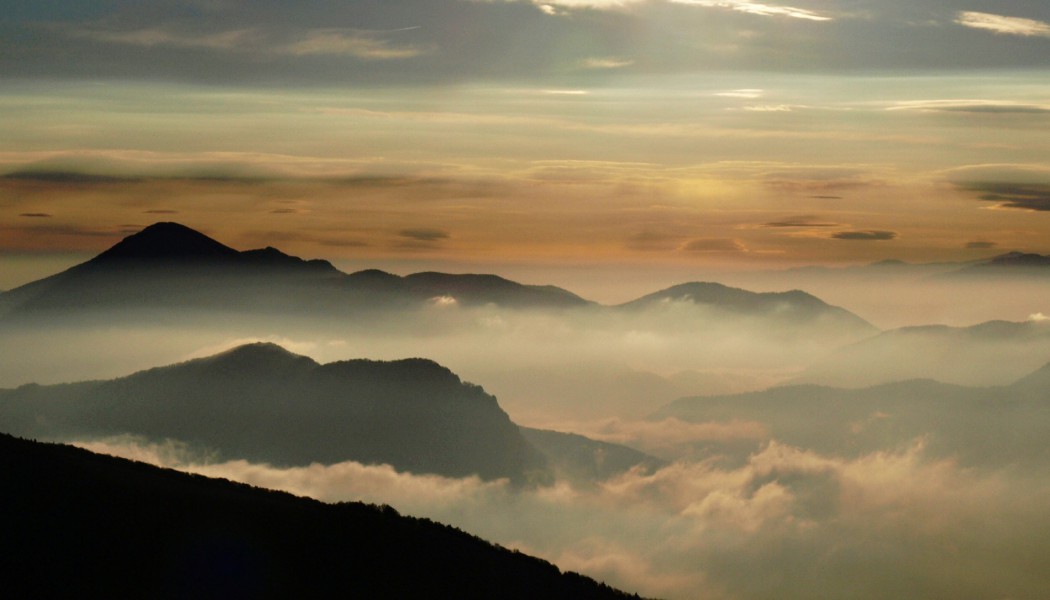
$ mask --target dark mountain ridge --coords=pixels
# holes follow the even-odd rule
[[[303,260],[270,247],[240,252],[178,223],[161,222],[134,233],[92,259],[63,272],[0,294],[0,314],[51,316],[62,311],[153,309],[209,309],[231,313],[257,311],[295,315],[350,316],[363,310],[382,311],[417,308],[436,298],[467,306],[491,305],[519,309],[539,308],[550,309],[600,307],[564,289],[549,285],[526,285],[491,274],[454,274],[426,272],[400,276],[373,269],[345,274],[324,260]],[[799,290],[770,293],[755,293],[714,283],[695,282],[675,286],[613,308],[631,312],[658,307],[661,303],[682,300],[734,314],[809,322],[824,320],[839,326],[872,332],[875,328],[859,317]]]
[[[268,342],[240,346],[213,356],[141,371],[119,379],[44,386],[31,384],[0,392],[0,431],[58,442],[129,434],[153,441],[178,440],[218,459],[238,458],[284,466],[347,461],[389,464],[400,470],[457,477],[476,475],[486,479],[507,478],[516,483],[547,483],[553,475],[567,475],[574,483],[592,483],[640,466],[651,468],[662,465],[659,460],[629,448],[572,435],[519,428],[481,387],[462,381],[454,372],[430,360],[418,358],[386,361],[360,359],[321,364]]]
[[[28,441],[0,434],[0,477],[6,486],[0,500],[5,532],[0,538],[0,580],[6,597],[211,598],[323,598],[340,597],[397,598],[625,598],[630,596],[575,573],[563,573],[547,562],[496,546],[456,529],[427,520],[401,516],[393,508],[355,503],[329,504],[250,486],[176,472],[65,446]]]
[[[466,305],[494,304],[512,308],[563,308],[588,306],[594,304],[565,290],[551,286],[524,285],[491,275],[420,273],[403,277],[371,269],[347,275],[324,260],[304,260],[270,247],[240,252],[178,223],[161,222],[134,233],[92,259],[57,274],[0,294],[0,314],[49,316],[59,311],[150,309],[209,309],[232,313],[249,311],[276,312],[292,316],[304,314],[346,315],[362,310],[385,310],[419,307],[434,297],[449,296]]]
[[[151,369],[118,379],[50,386],[28,385],[11,390],[0,390],[0,431],[55,441],[132,434],[154,440],[177,439],[196,447],[218,451],[222,458],[239,458],[282,465],[330,464],[346,460],[390,464],[400,470],[457,477],[477,475],[487,479],[508,478],[521,483],[545,471],[545,458],[528,442],[492,396],[429,359],[390,361],[351,360],[322,365],[272,344],[250,344],[207,358]]]

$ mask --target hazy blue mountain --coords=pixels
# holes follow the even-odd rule
[[[478,386],[464,382],[446,368],[422,358],[388,362],[357,360],[320,364],[271,344],[251,344],[211,357],[145,371],[114,380],[48,386],[28,385],[0,392],[0,431],[24,436],[57,441],[133,433],[153,440],[176,439],[200,448],[217,450],[221,456],[284,465],[329,464],[347,460],[390,464],[401,470],[459,477],[476,474],[488,479],[507,477],[519,482],[546,471],[545,459],[523,436],[494,398]]]
[[[630,596],[575,573],[563,573],[545,561],[496,546],[454,528],[423,519],[402,516],[390,507],[350,503],[328,504],[279,492],[163,469],[65,446],[32,442],[0,434],[0,478],[5,483],[0,503],[4,534],[0,537],[0,590],[9,598],[91,597],[96,598],[321,598],[344,597],[391,598],[622,598]]]
[[[1050,464],[1050,447],[1045,443],[1050,435],[1050,365],[1009,385],[984,387],[957,386],[926,379],[909,380],[858,389],[848,389],[811,385],[782,386],[761,392],[734,395],[683,398],[671,403],[652,416],[655,420],[672,417],[691,422],[748,422],[760,424],[769,434],[753,444],[761,444],[770,439],[832,455],[856,456],[881,450],[903,449],[921,440],[927,451],[939,457],[955,459],[966,465]],[[716,455],[722,449],[712,446],[708,451]]]
[[[1004,321],[990,321],[967,327],[954,327],[939,325],[908,327],[886,331],[875,336],[841,348],[813,364],[796,378],[795,382],[857,387],[919,377],[929,377],[944,381],[968,385],[983,385],[1009,382],[1042,365],[1050,355],[1050,323],[1037,321],[1016,322]]]

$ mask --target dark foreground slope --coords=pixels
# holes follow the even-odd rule
[[[426,520],[399,516],[394,509],[354,503],[329,504],[234,483],[176,472],[65,446],[26,441],[0,434],[0,478],[5,484],[0,499],[3,534],[0,538],[0,595],[10,598],[48,597],[109,598],[296,598],[317,597],[424,598],[620,598],[628,596],[585,577],[560,571],[547,562],[495,546],[461,531]]]
[[[50,441],[64,441],[129,434],[155,440],[176,439],[205,450],[218,452],[220,458],[238,458],[285,466],[348,461],[390,464],[399,470],[457,477],[478,475],[485,479],[506,478],[521,482],[546,466],[543,456],[525,439],[494,398],[478,386],[464,382],[448,369],[424,358],[393,361],[352,360],[321,365],[274,344],[249,344],[208,358],[147,370],[120,379],[48,386],[28,385],[12,390],[0,390],[0,431]]]

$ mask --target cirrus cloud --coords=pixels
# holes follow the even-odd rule
[[[965,11],[958,13],[955,23],[966,27],[988,31],[998,34],[1028,37],[1050,37],[1050,23],[1032,19],[1013,17],[974,11]]]

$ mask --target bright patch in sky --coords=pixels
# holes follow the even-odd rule
[[[733,10],[763,16],[781,16],[814,21],[830,21],[831,18],[809,10],[786,6],[779,6],[739,0],[671,0],[677,3],[695,5],[708,7],[729,8]]]
[[[960,12],[955,22],[960,25],[973,28],[986,30],[1001,34],[1023,36],[1035,36],[1050,37],[1050,23],[1031,19],[1005,16],[981,12],[967,11]]]

